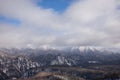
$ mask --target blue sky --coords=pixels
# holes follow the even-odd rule
[[[66,8],[74,1],[72,0],[43,0],[37,4],[39,5],[37,6],[42,6],[42,7],[47,9],[48,8],[54,9],[55,11],[60,12],[65,12],[63,11],[67,9]]]
[[[21,48],[29,46],[33,47],[50,46],[60,46],[58,47],[67,46],[93,46],[114,47],[120,47],[120,12],[119,7],[120,9],[120,0],[0,0],[0,47],[21,47]]]
[[[17,26],[20,25],[21,22],[17,19],[5,17],[6,16],[0,16],[0,22],[3,23],[1,22],[5,23],[12,24]]]

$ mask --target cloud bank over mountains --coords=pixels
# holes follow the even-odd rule
[[[8,23],[6,22],[0,21],[0,47],[8,47],[6,48],[13,47],[19,47],[17,48],[24,47],[38,47],[45,46],[43,47],[50,46],[55,46],[59,47],[66,46],[93,46],[114,47],[120,47],[120,0],[76,0],[71,3],[63,13],[60,13],[51,8],[45,9],[41,6],[36,4],[38,0],[35,1],[33,0],[0,0],[0,16],[4,16],[8,19],[14,19],[20,23],[18,25],[14,24],[15,22]],[[58,4],[60,3],[55,3]]]

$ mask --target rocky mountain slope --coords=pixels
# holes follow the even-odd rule
[[[27,72],[26,74],[27,70],[28,70],[32,68],[40,67],[38,66],[40,65],[36,62],[34,62],[24,56],[15,56],[5,53],[1,51],[0,52],[0,72],[1,76],[0,74],[0,80],[5,80],[11,78],[9,79],[14,78],[16,78],[25,77],[29,75]]]

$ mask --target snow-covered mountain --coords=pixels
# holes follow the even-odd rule
[[[53,65],[66,65],[70,66],[77,65],[82,65],[86,64],[91,61],[100,63],[106,63],[110,61],[112,61],[112,62],[116,60],[117,61],[119,61],[120,57],[119,50],[119,48],[110,48],[96,47],[86,46],[88,47],[81,46],[79,47],[70,47],[58,49],[59,48],[47,48],[45,49],[41,48],[33,49],[29,48],[19,49],[14,48],[10,49],[4,49],[6,48],[0,49],[0,51],[1,51],[7,54],[9,54],[15,56],[20,56],[20,55],[29,57],[31,60],[35,61],[44,66]],[[117,62],[116,64],[118,64]]]

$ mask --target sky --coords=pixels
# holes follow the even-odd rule
[[[120,46],[120,0],[0,0],[0,48],[24,48],[28,47],[32,48],[47,47],[59,47],[78,46],[92,46],[111,47],[115,47],[119,48]]]

